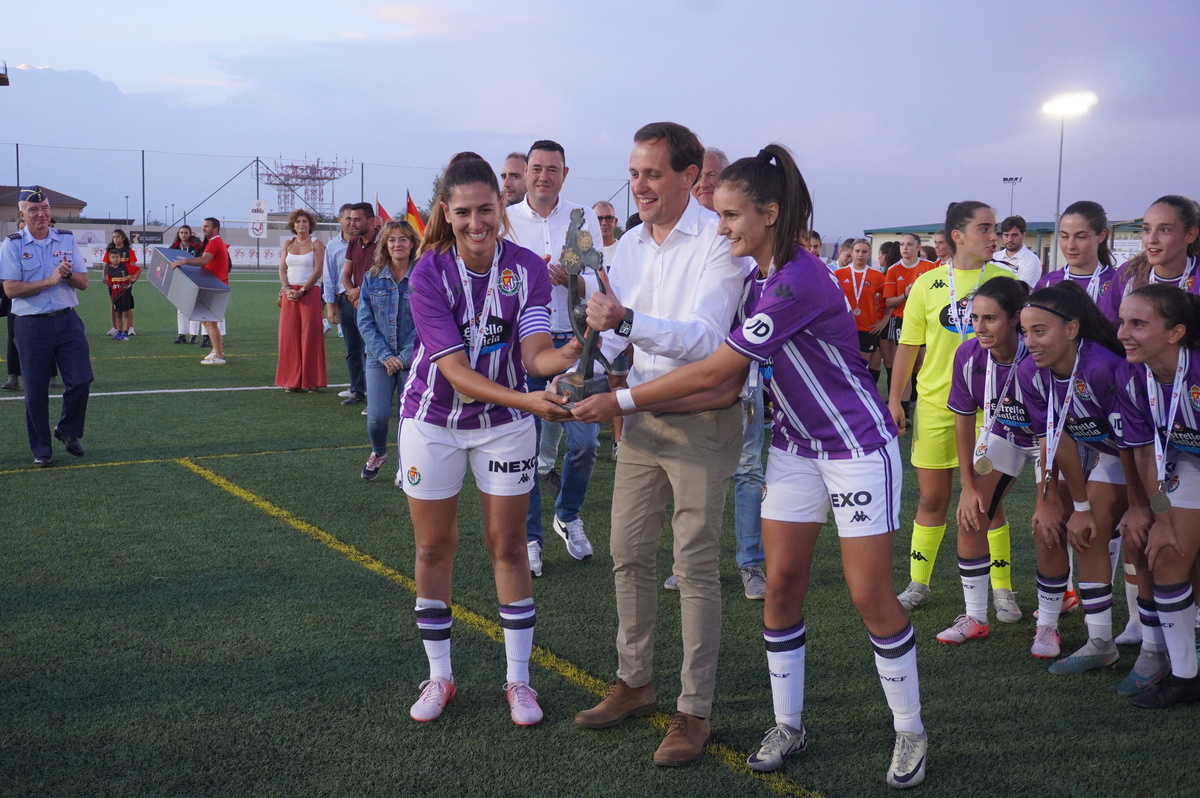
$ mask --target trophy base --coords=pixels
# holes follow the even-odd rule
[[[609,392],[610,388],[607,377],[601,376],[585,379],[576,374],[560,379],[557,384],[557,391],[559,395],[566,397],[563,407],[569,410],[573,408],[577,402],[597,394]]]

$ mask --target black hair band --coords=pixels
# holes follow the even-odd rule
[[[1054,308],[1045,305],[1033,303],[1028,303],[1024,306],[1027,308],[1036,308],[1050,313],[1057,316],[1067,322],[1078,321],[1078,319],[1075,319]]]

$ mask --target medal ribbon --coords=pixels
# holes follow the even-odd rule
[[[985,380],[983,412],[984,416],[983,425],[977,445],[977,449],[981,448],[985,451],[989,439],[995,416],[992,403],[993,391],[995,383],[995,368],[996,364],[990,353],[985,353],[988,359]],[[998,409],[1003,399],[1007,394],[1020,362],[1025,355],[1026,350],[1022,340],[1018,339],[1018,344],[1008,376],[999,394],[995,396],[995,407]]]
[[[858,308],[861,300],[861,295],[867,281],[867,271],[865,268],[862,272],[862,279],[861,283],[856,283],[855,278],[856,270],[851,266],[851,276],[852,286],[855,296],[855,308]]]
[[[470,339],[468,350],[470,367],[475,370],[484,339],[483,329],[491,315],[493,300],[498,282],[498,268],[502,247],[498,241],[489,275],[488,285],[480,314],[475,317],[471,279],[463,259],[458,255],[456,246],[453,251],[463,289],[465,301],[465,321],[470,331]]]
[[[1145,365],[1147,381],[1147,394],[1154,426],[1155,461],[1161,493],[1166,477],[1166,455],[1171,435],[1171,426],[1177,413],[1183,389],[1184,377],[1188,367],[1188,359],[1185,348],[1180,346],[1169,409],[1166,419],[1160,419],[1160,412],[1163,404],[1161,392],[1163,387],[1154,377],[1150,367]],[[1159,433],[1160,428],[1165,429],[1165,437]]]
[[[948,287],[950,303],[948,310],[948,316],[958,332],[962,341],[965,341],[968,334],[970,311],[969,301],[968,307],[964,308],[960,317],[957,299],[955,273],[953,259],[947,262],[948,270]],[[968,301],[973,297],[979,286],[987,264],[986,263],[980,268],[975,286],[968,296]]]
[[[1086,341],[1081,341],[1076,356],[1070,377],[1067,382],[1064,401],[1062,405],[1060,417],[1056,423],[1055,418],[1054,383],[1053,372],[1048,370],[1050,375],[1049,398],[1047,409],[1046,444],[1046,460],[1043,466],[1045,480],[1048,484],[1054,467],[1055,457],[1065,426],[1066,418],[1074,396],[1074,385],[1079,366],[1081,353]]]

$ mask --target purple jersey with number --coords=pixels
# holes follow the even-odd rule
[[[467,270],[471,297],[468,305],[453,250],[440,253],[427,252],[414,265],[410,278],[409,301],[416,330],[415,354],[401,402],[400,416],[454,429],[480,429],[516,421],[529,414],[514,408],[480,402],[463,402],[437,367],[438,359],[460,350],[470,354],[471,328],[469,321],[482,313],[491,273],[479,274]],[[502,250],[493,297],[475,370],[498,384],[517,391],[526,391],[526,371],[521,356],[520,341],[535,333],[549,333],[550,284],[543,260],[532,252],[509,242],[501,242]]]
[[[1200,457],[1200,359],[1192,351],[1185,348],[1183,352],[1185,360],[1182,393],[1174,416],[1170,421],[1169,449]],[[1153,416],[1147,393],[1148,387],[1145,367],[1141,364],[1129,364],[1129,378],[1125,386],[1130,405],[1129,415],[1144,418],[1147,425],[1154,425]],[[1164,423],[1157,425],[1161,440],[1165,440],[1168,430],[1166,418],[1172,404],[1174,380],[1172,374],[1172,380],[1164,384],[1155,381],[1160,404],[1158,414]]]
[[[796,257],[762,283],[755,282],[748,295],[745,320],[725,341],[731,348],[761,364],[771,364],[769,391],[773,407],[772,447],[802,456],[824,459],[846,459],[864,456],[886,445],[898,434],[885,404],[881,401],[860,354],[857,330],[844,293],[826,266],[812,254],[798,249]]]
[[[1049,368],[1018,369],[1018,378],[1024,378],[1028,409],[1034,433],[1040,438],[1046,436],[1047,410],[1048,402],[1054,402],[1056,424],[1069,390],[1073,393],[1064,430],[1074,440],[1102,454],[1118,455],[1121,450],[1146,445],[1152,442],[1150,426],[1143,415],[1126,412],[1131,408],[1126,389],[1130,379],[1130,365],[1124,359],[1095,342],[1084,340],[1080,345],[1080,363],[1074,378],[1062,379],[1054,376]]]
[[[951,389],[947,404],[948,408],[959,415],[974,415],[984,406],[987,364],[991,356],[974,338],[960,345],[955,355]],[[986,399],[992,403],[991,433],[1005,437],[1010,442],[1019,447],[1027,447],[1036,444],[1018,377],[1014,375],[1003,397],[991,396]],[[994,361],[993,394],[1001,393],[1012,370],[1029,359],[1023,347],[1019,347],[1019,359],[1013,363],[1005,364]]]
[[[1038,281],[1034,289],[1037,290],[1055,285],[1068,278],[1087,291],[1092,279],[1093,275],[1076,275],[1069,272],[1069,266],[1049,272]],[[1114,282],[1116,277],[1116,268],[1109,266],[1102,266],[1098,265],[1100,275],[1097,281],[1096,295],[1091,298],[1099,305]]]

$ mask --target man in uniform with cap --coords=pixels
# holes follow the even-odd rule
[[[12,300],[12,313],[16,314],[15,334],[26,384],[25,399],[27,433],[36,468],[53,465],[49,424],[49,381],[56,363],[64,384],[61,414],[53,433],[74,457],[85,454],[79,439],[83,437],[86,411],[93,375],[84,325],[74,308],[78,305],[77,291],[88,287],[87,266],[72,233],[51,227],[51,207],[45,193],[38,185],[21,189],[18,201],[18,212],[26,228],[7,237],[0,245],[0,276],[5,292]]]

